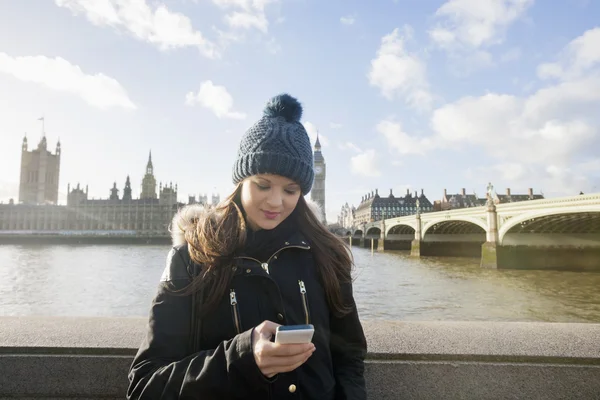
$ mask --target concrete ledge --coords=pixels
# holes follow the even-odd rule
[[[523,398],[531,399],[600,398],[600,324],[514,323],[479,322],[425,322],[363,321],[369,345],[369,353],[366,374],[370,398],[375,399],[455,399],[490,399]],[[146,318],[67,318],[37,317],[0,317],[0,397],[60,399],[72,398],[103,399],[123,398],[127,387],[127,371],[146,329]]]

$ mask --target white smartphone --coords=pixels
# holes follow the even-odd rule
[[[275,339],[275,343],[284,344],[299,344],[310,343],[314,334],[314,327],[311,323],[306,325],[297,325],[279,326],[276,331]]]

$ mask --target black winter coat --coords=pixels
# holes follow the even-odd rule
[[[351,283],[342,287],[345,298],[355,307],[350,314],[340,318],[334,316],[330,310],[307,240],[297,233],[286,241],[282,241],[280,249],[267,260],[238,258],[234,267],[235,274],[230,285],[230,291],[223,298],[216,310],[203,317],[200,332],[200,352],[191,352],[189,344],[192,331],[192,296],[177,296],[168,292],[162,283],[152,303],[147,334],[131,366],[127,399],[317,399],[321,400],[346,399],[359,400],[366,399],[364,372],[364,358],[366,354],[366,341],[353,298]],[[291,372],[279,374],[270,379],[262,375],[255,361],[252,349],[252,330],[266,319],[284,325],[312,323],[316,329],[313,339],[316,350],[302,366]],[[161,282],[171,282],[177,290],[190,283],[190,259],[186,244],[171,248]]]

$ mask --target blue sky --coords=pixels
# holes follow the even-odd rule
[[[134,195],[138,194],[148,155],[152,149],[156,180],[177,183],[181,202],[190,195],[218,192],[223,196],[231,191],[231,168],[240,136],[258,118],[268,97],[287,91],[304,104],[303,122],[312,136],[319,130],[327,164],[326,201],[328,220],[334,219],[343,203],[358,205],[363,194],[377,188],[382,193],[424,189],[430,200],[440,199],[444,190],[483,193],[489,180],[499,193],[510,187],[515,194],[532,187],[550,197],[600,190],[600,2],[577,0],[423,0],[335,1],[299,0],[53,0],[0,1],[0,202],[18,196],[21,140],[26,131],[31,146],[38,142],[42,128],[36,118],[45,116],[47,137],[52,149],[60,136],[63,151],[60,181],[60,201],[66,200],[67,183],[89,185],[90,197],[106,198],[114,181],[122,189],[127,173],[131,176]]]

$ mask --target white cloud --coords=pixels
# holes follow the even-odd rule
[[[342,124],[333,122],[330,122],[329,125],[330,128],[333,129],[340,129],[344,126]]]
[[[600,27],[589,30],[569,43],[560,55],[558,63],[547,63],[543,64],[538,67],[538,76],[542,79],[558,78],[564,80],[580,77],[587,72],[600,64]]]
[[[182,14],[169,11],[165,5],[148,5],[145,0],[104,0],[100,1],[78,0],[55,0],[57,6],[66,8],[72,11],[75,15],[84,14],[90,22],[98,26],[109,26],[126,32],[140,40],[153,44],[161,50],[166,50],[184,47],[197,47],[203,55],[209,58],[218,58],[219,54],[215,45],[204,37],[201,32],[194,29],[189,18]]]
[[[442,145],[449,143],[463,146],[470,145],[483,150],[493,168],[487,168],[487,173],[504,181],[521,182],[529,185],[534,182],[556,192],[566,192],[584,184],[584,173],[570,170],[573,164],[586,159],[580,155],[589,147],[594,147],[599,140],[600,127],[597,120],[590,118],[594,111],[586,111],[589,104],[596,104],[595,109],[600,103],[600,76],[585,80],[571,82],[539,90],[526,98],[509,95],[493,94],[477,97],[467,97],[440,108],[433,113],[432,127],[437,134],[431,139]]]
[[[527,9],[533,4],[534,0],[448,0],[435,12],[436,25],[428,32],[431,40],[440,48],[446,51],[448,55],[450,68],[454,74],[460,76],[467,75],[477,70],[489,67],[494,65],[492,54],[484,49],[502,43],[504,39],[505,33],[509,26],[524,15]],[[520,55],[518,49],[512,49],[501,56],[501,62],[507,62],[517,59]]]
[[[430,122],[433,134],[427,138],[408,135],[399,124],[391,121],[382,121],[377,128],[388,140],[389,147],[408,153],[421,149],[427,151],[436,148],[457,148],[479,153],[487,157],[486,165],[479,167],[481,182],[493,179],[530,185],[534,182],[555,193],[571,193],[575,190],[585,190],[600,182],[592,149],[600,147],[600,116],[597,111],[600,104],[600,63],[595,61],[596,48],[588,44],[593,36],[588,31],[568,45],[562,53],[563,57],[557,69],[544,64],[537,69],[541,75],[561,78],[558,82],[548,83],[530,94],[521,96],[498,93],[490,93],[480,96],[466,96],[433,111]]]
[[[265,34],[268,32],[269,22],[265,12],[265,9],[268,4],[277,2],[279,0],[212,0],[214,4],[222,8],[229,9],[233,9],[224,18],[225,22],[232,28],[245,30],[256,29]]]
[[[368,75],[369,83],[379,88],[383,96],[392,101],[396,97],[402,97],[412,107],[419,110],[430,110],[433,100],[433,96],[430,92],[427,78],[425,65],[417,55],[408,53],[405,48],[405,40],[411,36],[411,27],[405,27],[404,36],[401,36],[398,28],[382,38],[380,47],[377,52],[377,57],[371,61],[371,67]]]
[[[347,141],[348,142],[340,143],[338,145],[339,149],[344,150],[351,150],[358,153],[360,153],[363,151],[357,145],[351,142]]]
[[[233,99],[232,97],[224,86],[214,85],[212,81],[208,80],[201,83],[200,89],[197,94],[190,92],[186,95],[186,105],[192,106],[198,104],[210,110],[219,118],[242,119],[246,119],[246,114],[241,112],[233,111]]]
[[[322,147],[328,147],[329,145],[329,139],[325,136],[323,136],[320,132],[319,134],[316,125],[308,121],[304,121],[303,124],[308,134],[311,141],[311,144],[315,144],[317,138],[317,134],[318,134],[319,140]]]
[[[135,104],[130,100],[126,91],[117,80],[101,73],[90,75],[83,72],[80,67],[60,57],[52,58],[41,56],[12,57],[5,53],[0,52],[0,71],[13,76],[21,81],[37,83],[54,90],[68,93],[78,96],[92,106],[102,109],[107,109],[113,107],[120,107],[128,109],[136,109]]]
[[[225,20],[229,26],[234,28],[247,29],[255,28],[264,33],[267,33],[268,29],[268,22],[264,14],[256,14],[248,12],[238,12],[236,11],[225,16]]]
[[[378,165],[378,160],[377,155],[374,149],[369,149],[364,152],[351,158],[351,170],[354,174],[366,177],[377,177],[381,175]]]
[[[544,164],[550,160],[567,165],[576,151],[580,149],[594,137],[595,129],[585,121],[574,116],[565,116],[564,120],[556,118],[551,111],[553,104],[544,104],[540,102],[534,106],[528,107],[531,103],[536,103],[537,97],[544,96],[538,92],[526,99],[508,95],[490,94],[479,97],[468,97],[442,107],[434,112],[432,119],[432,126],[438,137],[437,139],[452,143],[473,144],[483,147],[486,153],[497,159],[506,160],[518,160],[528,163]]]
[[[400,123],[388,120],[383,120],[376,125],[376,130],[384,136],[389,146],[400,154],[423,154],[428,151],[433,147],[433,143],[430,138],[416,138],[411,136],[404,132]]]
[[[466,49],[476,49],[481,47],[494,45],[502,42],[507,27],[521,17],[529,7],[533,4],[534,0],[448,0],[436,11],[435,16],[438,21],[438,25],[429,31],[430,38],[439,46],[447,50]]]
[[[543,80],[556,78],[560,78],[563,74],[563,70],[560,64],[554,63],[546,63],[538,66],[537,70],[537,74],[539,78]]]
[[[355,17],[351,15],[347,15],[349,16],[343,16],[340,18],[340,22],[345,25],[353,25],[355,22]]]

